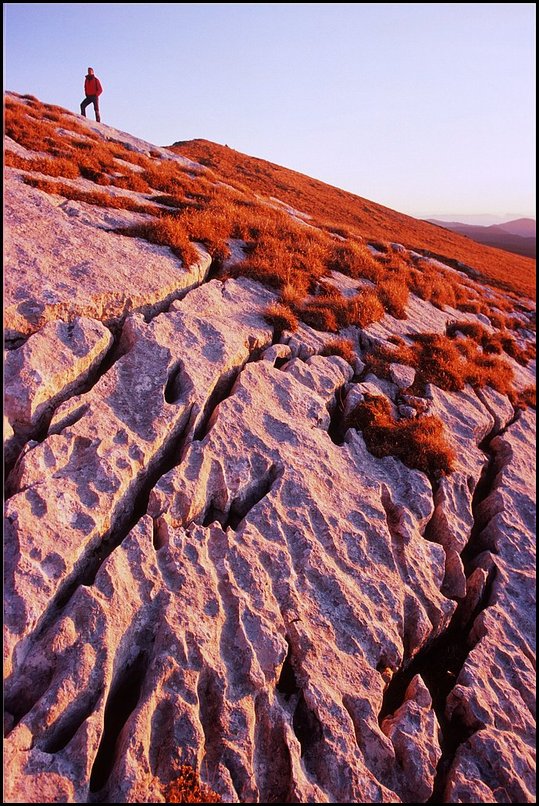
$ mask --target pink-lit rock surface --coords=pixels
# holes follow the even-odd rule
[[[17,172],[8,168],[4,191],[4,219],[9,222],[4,243],[4,326],[7,338],[34,333],[49,321],[85,316],[113,323],[134,309],[150,314],[164,309],[173,299],[201,282],[208,272],[211,260],[206,250],[200,245],[200,261],[186,268],[169,248],[151,244],[139,239],[123,238],[111,230],[119,224],[116,210],[112,224],[102,225],[94,208],[82,202],[70,201],[67,209],[53,196],[23,184]],[[121,213],[124,225],[141,222],[146,216],[136,213]]]
[[[442,332],[455,316],[486,324],[473,314],[440,309],[411,295],[406,317],[342,331],[357,352],[354,360],[320,355],[335,336],[304,325],[278,339],[263,313],[277,293],[249,279],[207,280],[210,257],[200,246],[201,263],[185,269],[170,250],[111,232],[115,225],[142,220],[141,215],[69,202],[23,185],[19,170],[8,170],[5,334],[8,340],[5,438],[9,447],[5,532],[5,802],[166,802],[166,787],[187,764],[226,802],[378,803],[421,802],[534,802],[535,411],[515,409],[507,396],[488,388],[446,392],[434,386],[407,395],[414,371],[395,363],[389,380],[365,371],[366,345],[420,332]],[[376,458],[368,450],[361,431],[345,428],[345,418],[366,393],[386,396],[395,417],[438,416],[456,456],[454,472],[432,478],[392,456]],[[88,131],[113,138],[157,159],[182,159],[121,132],[87,121]],[[361,284],[334,271],[330,282],[349,297]],[[532,383],[534,363],[515,369],[519,389]],[[247,253],[234,243],[235,261]]]
[[[87,379],[102,360],[112,343],[112,336],[109,330],[98,321],[80,317],[68,323],[57,320],[46,325],[17,349],[7,352],[4,364],[4,410],[13,428],[28,434],[48,412],[52,412],[61,400],[70,396]]]

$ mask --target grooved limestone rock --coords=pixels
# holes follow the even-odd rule
[[[212,260],[206,250],[198,244],[200,259],[194,266],[185,267],[169,248],[148,243],[140,239],[123,237],[99,225],[94,207],[81,202],[71,202],[68,212],[58,203],[58,198],[24,185],[16,171],[8,167],[4,195],[4,216],[9,222],[4,245],[5,285],[4,329],[8,338],[34,333],[50,321],[85,316],[112,323],[119,321],[130,311],[139,310],[150,315],[165,309],[172,300],[199,284],[207,274]],[[143,222],[148,216],[132,213],[123,215],[125,225]],[[84,211],[89,208],[91,214],[82,219],[71,214],[74,208]]]
[[[7,353],[6,459],[18,457],[7,480],[5,535],[5,802],[165,803],[167,787],[187,764],[226,802],[534,802],[535,604],[534,411],[514,409],[509,397],[486,387],[449,393],[432,386],[402,393],[413,377],[409,367],[393,367],[393,381],[377,377],[366,351],[372,343],[409,343],[417,332],[444,333],[450,320],[462,319],[497,330],[484,316],[432,304],[411,294],[402,321],[388,315],[366,328],[351,326],[333,335],[303,325],[278,337],[263,315],[279,293],[250,279],[206,280],[212,258],[199,244],[200,263],[185,268],[169,249],[114,233],[115,227],[149,221],[147,215],[87,204],[29,188],[20,168],[7,170],[6,331],[8,346],[24,345]],[[347,428],[347,414],[368,394],[385,395],[394,413],[438,416],[456,456],[454,472],[430,478],[391,456],[370,455],[361,431]],[[156,166],[173,161],[217,195],[223,184],[215,172],[106,126],[78,118],[74,133],[66,119],[55,134],[91,145],[90,134],[121,149],[113,177],[141,172],[128,153],[144,154]],[[349,297],[374,284],[334,272],[313,284],[313,294],[327,283]],[[257,195],[257,202],[295,218],[312,235],[318,221],[294,206]],[[519,345],[531,346],[531,303],[511,315]],[[159,194],[99,185],[99,191],[150,206]],[[340,357],[320,355],[335,336],[351,341],[353,368]],[[516,390],[534,384],[535,365],[507,359],[514,371]],[[252,243],[231,239],[231,259],[237,264],[250,257]],[[514,308],[515,299],[484,286],[484,298]],[[429,268],[468,283],[463,273],[430,259]],[[65,180],[76,191],[95,191],[95,183],[81,177]],[[25,159],[36,154],[9,140],[7,148]],[[10,95],[10,103],[31,107],[33,100]],[[235,188],[238,200],[252,203],[253,195]],[[403,260],[421,256],[395,245]],[[318,231],[331,244],[345,236]]]
[[[446,789],[447,799],[496,802],[531,802],[535,785],[535,577],[533,571],[536,555],[535,537],[536,511],[528,480],[535,466],[535,416],[526,411],[504,434],[493,441],[496,475],[490,495],[483,501],[483,518],[486,522],[479,538],[481,545],[491,551],[494,571],[489,606],[476,617],[470,638],[471,650],[447,703],[447,714],[457,718],[471,736],[460,747],[450,772]]]
[[[55,406],[69,395],[88,378],[107,352],[112,342],[112,334],[101,322],[83,317],[79,317],[68,323],[60,321],[50,322],[32,336],[20,348],[7,352],[4,367],[4,410],[13,428],[23,433],[30,433],[44,415],[52,412]]]
[[[438,722],[432,707],[432,698],[420,676],[416,675],[406,689],[404,701],[392,717],[386,718],[382,723],[381,727],[394,746],[400,774],[397,774],[399,791],[404,802],[424,802],[431,796],[437,764],[442,754],[439,743],[440,731]]]

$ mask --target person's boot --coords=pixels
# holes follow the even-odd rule
[[[96,122],[100,122],[100,115],[98,114],[96,114]]]
[[[83,117],[87,117],[86,116],[85,110],[81,108],[81,114]]]

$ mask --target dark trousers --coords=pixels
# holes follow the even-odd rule
[[[93,95],[89,96],[86,96],[84,100],[80,103],[81,115],[85,117],[87,116],[85,110],[88,105],[93,104],[95,113],[95,118],[97,122],[100,122],[99,103],[99,99],[97,95]]]

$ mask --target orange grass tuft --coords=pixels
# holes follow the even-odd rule
[[[116,230],[120,234],[131,237],[143,238],[151,243],[169,247],[186,266],[198,261],[198,252],[190,241],[184,229],[178,219],[166,215],[156,220]]]
[[[197,772],[191,767],[187,765],[183,765],[180,769],[180,774],[165,787],[164,795],[167,803],[214,803],[221,802],[221,797],[209,787],[201,783]]]
[[[151,205],[141,204],[125,196],[112,196],[108,194],[95,191],[85,191],[64,183],[47,180],[32,176],[25,175],[22,180],[29,185],[50,194],[62,196],[64,198],[87,203],[93,205],[113,209],[123,209],[155,216],[160,214],[159,210]]]
[[[297,330],[298,324],[297,318],[292,310],[288,307],[280,303],[276,302],[267,306],[263,314],[266,321],[273,326],[278,334],[281,334],[284,330],[293,331]]]
[[[320,353],[321,355],[325,356],[336,355],[341,357],[346,361],[353,366],[357,357],[357,354],[353,342],[348,339],[341,338],[339,339],[332,339],[325,344]]]
[[[375,456],[381,458],[389,455],[397,457],[408,467],[419,470],[427,474],[429,478],[434,479],[452,472],[455,466],[456,456],[454,449],[447,440],[441,420],[431,414],[407,420],[394,420],[389,402],[385,397],[366,395],[364,401],[358,404],[347,416],[347,427],[355,428],[362,431],[368,450]]]

